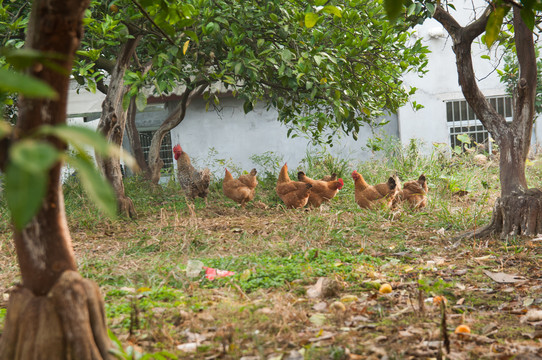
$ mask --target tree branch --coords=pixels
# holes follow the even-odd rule
[[[132,2],[142,13],[158,30],[172,45],[178,47],[178,44],[175,43],[171,37],[164,32],[154,21],[145,9],[135,0],[131,0]]]
[[[468,103],[482,123],[498,142],[501,137],[495,134],[505,134],[508,130],[508,126],[504,117],[493,108],[479,88],[476,79],[473,67],[471,49],[473,41],[484,32],[488,19],[493,8],[490,4],[484,11],[481,17],[465,27],[461,27],[453,17],[440,6],[435,10],[434,18],[441,23],[451,36],[454,44],[453,48],[456,58],[459,85],[461,86],[463,94]]]

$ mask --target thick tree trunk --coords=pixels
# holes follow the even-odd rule
[[[160,177],[160,172],[163,166],[163,162],[160,157],[160,150],[163,139],[168,132],[180,124],[185,118],[187,108],[194,98],[202,94],[207,87],[207,84],[202,83],[195,83],[195,90],[191,90],[192,88],[187,87],[179,103],[171,112],[164,122],[160,126],[158,130],[154,133],[149,150],[149,164],[151,179],[152,184],[158,184]]]
[[[540,222],[542,218],[539,214],[539,192],[528,190],[525,174],[525,163],[529,150],[534,113],[534,106],[536,91],[536,60],[532,33],[527,27],[521,17],[518,6],[513,6],[514,22],[514,33],[520,72],[520,78],[518,83],[512,124],[508,124],[502,115],[498,114],[491,106],[480,90],[476,82],[472,63],[471,50],[472,42],[485,31],[487,22],[494,5],[490,4],[480,18],[463,28],[439,5],[433,17],[441,23],[452,37],[458,72],[459,83],[467,101],[482,123],[487,128],[499,147],[500,155],[500,168],[501,198],[496,201],[492,223],[478,232],[471,232],[466,236],[483,236],[499,232],[503,238],[513,234],[531,235],[536,234],[535,230],[542,228]]]
[[[123,79],[133,54],[141,37],[137,36],[129,40],[122,46],[116,63],[112,73],[107,95],[102,105],[102,113],[98,127],[98,131],[102,133],[107,139],[111,143],[121,148],[123,139],[126,122],[127,111],[123,109],[122,102],[126,89]],[[103,173],[112,185],[115,191],[117,199],[119,213],[127,217],[136,218],[137,214],[132,200],[126,196],[123,181],[123,176],[118,158],[110,158],[104,159],[96,155],[98,164]]]
[[[104,305],[98,286],[94,282],[83,279],[76,271],[65,271],[46,296],[37,296],[27,288],[21,287],[11,292],[5,324],[5,330],[0,341],[0,358],[8,360],[51,359],[63,359],[94,360],[109,359],[108,351],[111,347],[106,328]]]
[[[75,359],[96,360],[109,358],[107,352],[110,345],[106,329],[103,303],[97,286],[79,276],[76,272],[76,265],[65,215],[60,176],[61,164],[57,164],[49,172],[47,194],[38,213],[23,230],[14,230],[14,240],[22,278],[22,286],[11,294],[5,324],[0,341],[0,359],[57,359],[62,360]],[[56,100],[31,99],[21,98],[19,102],[18,135],[13,141],[23,138],[38,127],[45,124],[51,125],[64,124],[66,120],[66,107],[70,73],[75,51],[79,45],[82,34],[82,16],[90,1],[70,0],[35,0],[33,4],[27,35],[26,47],[46,53],[53,53],[61,55],[56,61],[58,67],[63,68],[65,73],[37,64],[32,67],[32,75],[44,81],[56,90],[59,96]],[[53,139],[49,140],[62,151],[65,144]]]

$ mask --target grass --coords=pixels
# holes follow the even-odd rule
[[[99,213],[84,194],[79,183],[71,179],[64,187],[67,217],[79,269],[83,276],[97,281],[104,295],[109,326],[125,349],[120,358],[131,359],[129,351],[153,353],[164,351],[177,357],[194,359],[286,356],[295,350],[306,359],[344,359],[385,353],[390,358],[404,358],[426,350],[431,358],[437,354],[419,346],[424,341],[439,341],[440,312],[430,302],[433,296],[444,294],[449,301],[448,330],[452,333],[455,326],[465,322],[481,337],[486,323],[498,323],[498,330],[491,338],[505,354],[534,343],[522,336],[531,329],[502,308],[518,312],[528,309],[516,297],[532,298],[531,306],[536,306],[541,251],[536,242],[514,239],[504,242],[493,239],[463,243],[454,248],[452,238],[463,231],[481,226],[489,221],[493,203],[499,192],[498,166],[493,162],[483,165],[475,165],[470,154],[448,158],[437,148],[430,157],[421,156],[417,142],[404,146],[391,142],[383,142],[371,161],[360,163],[348,158],[333,158],[324,150],[310,151],[298,169],[290,169],[292,179],[301,169],[314,178],[335,172],[345,180],[345,186],[331,202],[318,210],[285,210],[275,192],[276,175],[283,162],[279,156],[269,152],[252,158],[261,166],[256,198],[243,209],[222,194],[220,179],[212,183],[207,205],[200,198],[194,202],[195,215],[189,211],[184,197],[173,181],[153,190],[138,178],[125,179],[126,194],[133,199],[139,215],[137,220],[110,220]],[[421,211],[376,209],[371,211],[360,209],[354,202],[354,187],[349,174],[356,168],[370,183],[382,182],[396,173],[403,182],[425,174],[430,188],[429,206]],[[5,204],[0,202],[0,296],[19,281],[18,269]],[[211,281],[201,276],[190,280],[184,270],[189,259],[201,260],[206,266],[235,272],[234,276]],[[320,276],[332,279],[340,285],[339,293],[328,299],[310,299],[306,292]],[[473,347],[465,340],[451,334],[453,349],[468,358],[479,358],[490,352],[491,344],[482,342]],[[483,274],[482,269],[519,274],[531,279],[527,284],[499,285]],[[195,352],[182,352],[177,346],[192,342],[195,333],[203,339]],[[528,180],[537,184],[542,178],[542,171],[535,163],[528,168]],[[388,296],[377,292],[381,283],[390,283],[395,290]],[[0,330],[5,316],[7,303],[0,297]],[[331,310],[335,302],[343,303],[345,310]],[[247,170],[228,163],[238,173]],[[325,308],[316,307],[324,301]]]

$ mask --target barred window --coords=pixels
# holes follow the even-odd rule
[[[172,145],[170,132],[167,132],[162,142],[160,150],[160,157],[164,163],[162,171],[168,171],[173,168]],[[149,151],[151,143],[152,138],[155,132],[155,131],[139,131],[140,140],[145,159],[148,162]]]
[[[446,102],[447,122],[449,130],[450,142],[451,147],[461,146],[461,141],[458,140],[457,135],[464,134],[469,135],[472,140],[481,145],[485,145],[487,151],[491,151],[491,145],[490,136],[488,132],[482,124],[466,100],[454,100]],[[491,97],[487,99],[497,112],[505,117],[507,121],[511,121],[512,117],[512,99],[508,96],[501,96],[497,97]]]

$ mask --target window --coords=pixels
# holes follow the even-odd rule
[[[171,170],[173,168],[172,145],[171,140],[171,136],[170,132],[167,132],[163,139],[162,144],[160,150],[160,157],[164,163],[162,170],[165,171]],[[151,143],[152,138],[155,132],[155,131],[139,131],[140,140],[145,159],[148,163],[149,150]]]
[[[449,131],[451,147],[461,146],[461,142],[457,139],[457,135],[464,134],[468,134],[472,140],[481,145],[485,145],[487,150],[491,151],[491,147],[490,135],[465,100],[446,101],[447,121]],[[488,98],[489,102],[497,112],[505,117],[507,121],[511,121],[512,115],[512,101],[511,97],[503,96],[498,97],[492,97]]]

